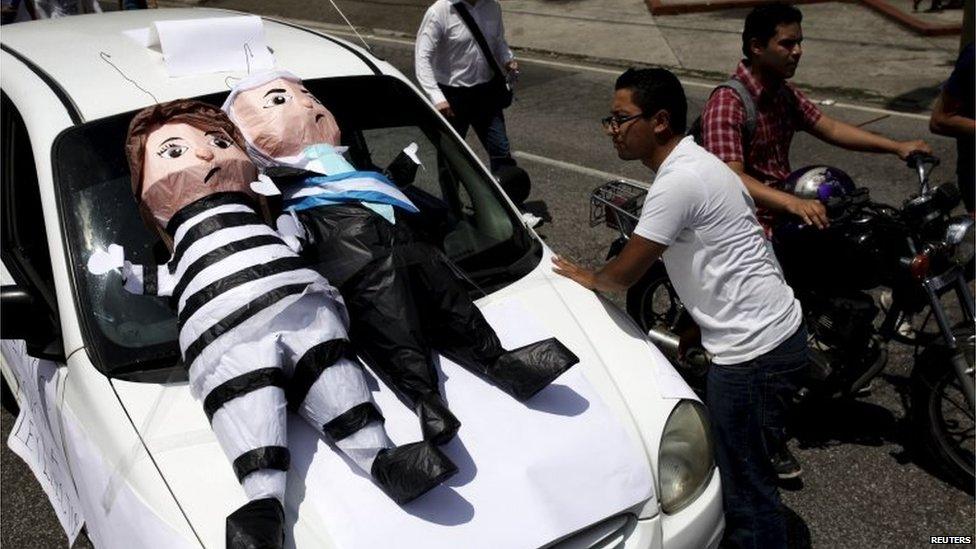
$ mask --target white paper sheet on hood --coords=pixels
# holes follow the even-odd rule
[[[508,548],[537,547],[644,502],[653,495],[653,483],[647,456],[585,378],[579,363],[524,405],[454,363],[442,359],[441,368],[445,399],[463,424],[457,438],[443,448],[446,454],[459,466],[458,474],[426,495],[403,507],[397,506],[366,477],[356,474],[304,421],[289,422],[292,469],[289,475],[289,516],[298,507],[302,524],[295,529],[319,531],[340,547]],[[483,312],[509,349],[550,336],[533,315],[518,305],[501,304],[485,306]],[[373,395],[385,416],[387,429],[398,444],[419,440],[418,419],[383,385]]]
[[[652,362],[653,373],[658,385],[661,396],[665,398],[684,399],[692,400],[700,402],[700,399],[670,363],[662,355],[660,360],[656,360]]]
[[[67,537],[69,546],[73,544],[84,523],[75,489],[64,454],[59,423],[60,413],[56,406],[59,380],[56,363],[28,356],[24,340],[1,340],[0,347],[3,358],[17,380],[21,397],[20,412],[7,440],[9,448],[26,462],[46,494]]]
[[[143,548],[164,549],[199,549],[200,543],[195,537],[182,535],[163,520],[154,504],[163,507],[161,503],[149,501],[133,490],[129,482],[119,477],[117,468],[105,462],[103,454],[70,411],[65,409],[63,418],[67,447],[66,451],[75,467],[74,480],[79,492],[78,503],[85,517],[86,533],[94,546],[100,549],[124,549]],[[146,453],[140,453],[140,459],[150,460]],[[139,478],[139,474],[133,474],[133,478]]]
[[[234,16],[228,17],[155,22],[149,29],[135,29],[124,31],[126,36],[148,48],[158,43],[161,47],[168,75],[174,77],[196,74],[237,71],[250,72],[271,69],[274,65],[274,58],[266,43],[262,19],[257,16]]]

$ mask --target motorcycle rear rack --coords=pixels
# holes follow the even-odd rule
[[[601,224],[617,230],[624,236],[629,236],[633,231],[638,221],[645,197],[648,191],[646,187],[633,183],[621,180],[614,180],[606,183],[596,188],[591,192],[590,201],[590,226],[594,227]]]

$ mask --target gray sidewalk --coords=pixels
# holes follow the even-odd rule
[[[741,56],[741,27],[748,9],[652,17],[641,0],[585,0],[573,2],[554,2],[550,0],[513,0],[502,2],[509,41],[516,47],[670,67],[716,80],[726,78]],[[950,73],[958,46],[958,37],[922,37],[906,30],[865,7],[855,4],[833,2],[799,6],[804,14],[804,55],[794,80],[802,87],[827,96],[831,95],[912,110],[927,107],[937,92],[937,87]]]
[[[740,57],[741,25],[748,10],[740,9],[678,15],[652,16],[643,0],[501,0],[508,40],[516,51],[623,66],[634,64],[667,66],[684,75],[719,81],[729,76]],[[817,97],[852,100],[900,110],[919,111],[927,110],[951,70],[958,46],[958,37],[922,37],[858,4],[831,2],[803,5],[804,55],[794,80],[803,89],[814,92]],[[402,0],[396,3],[374,0],[335,0],[358,29],[413,38],[429,0]],[[184,0],[173,4],[220,7],[339,25],[345,25],[328,2],[307,3],[295,0],[268,2],[257,0]]]

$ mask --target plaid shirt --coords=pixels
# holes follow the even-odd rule
[[[775,90],[763,89],[762,84],[753,76],[744,62],[740,62],[733,77],[743,83],[756,104],[756,126],[751,142],[747,146],[748,159],[744,163],[748,174],[765,183],[775,185],[788,176],[791,171],[789,160],[789,146],[796,130],[809,130],[821,119],[821,110],[791,84],[787,83]],[[745,108],[734,90],[723,87],[714,92],[706,103],[702,116],[702,132],[704,147],[724,162],[743,162],[743,137],[745,118]]]

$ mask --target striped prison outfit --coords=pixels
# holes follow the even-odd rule
[[[272,496],[283,502],[289,458],[286,435],[286,408],[296,412],[320,432],[327,434],[350,459],[368,474],[379,450],[392,447],[360,366],[348,358],[346,330],[348,319],[343,300],[325,278],[310,268],[255,211],[247,194],[228,192],[207,196],[178,211],[166,228],[174,240],[174,252],[170,263],[152,268],[126,263],[122,273],[129,292],[171,297],[177,304],[180,347],[194,397],[201,398],[214,432],[251,501]]]

